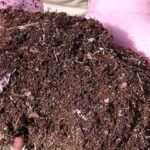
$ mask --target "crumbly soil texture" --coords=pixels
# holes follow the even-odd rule
[[[28,150],[36,149],[37,150],[150,150],[150,71],[146,60],[128,49],[124,49],[114,45],[112,36],[105,30],[101,24],[93,20],[88,20],[84,18],[69,16],[63,13],[35,13],[37,14],[27,13],[19,10],[13,12],[9,9],[0,11],[0,111],[0,144],[5,145],[15,136],[21,135],[25,137],[27,142],[26,146]]]

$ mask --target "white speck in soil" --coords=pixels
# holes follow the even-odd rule
[[[5,73],[7,74],[3,76],[0,81],[0,93],[4,91],[3,90],[9,83],[11,75],[11,73]]]
[[[92,60],[93,58],[91,53],[88,53],[87,56],[88,59]]]
[[[81,110],[77,109],[73,112],[76,113],[77,113],[77,115],[81,118],[86,121],[88,120],[85,115],[82,114]]]
[[[106,129],[104,132],[105,135],[108,135],[108,131]]]
[[[104,100],[105,103],[109,103],[110,99],[108,98]]]
[[[121,87],[122,89],[127,87],[127,82],[123,82],[121,85]]]
[[[104,51],[104,48],[103,47],[99,47],[100,52],[101,51]]]
[[[122,110],[119,110],[118,115],[120,118],[122,115]]]
[[[90,38],[89,37],[88,42],[93,42],[94,40],[94,38]]]

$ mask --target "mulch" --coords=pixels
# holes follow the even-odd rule
[[[15,136],[21,135],[25,137],[27,142],[27,149],[48,150],[138,150],[146,150],[150,149],[150,72],[147,61],[142,57],[136,54],[129,49],[124,49],[114,44],[113,38],[101,24],[95,20],[69,16],[64,13],[29,13],[18,10],[12,12],[10,9],[0,11],[0,111],[0,145],[6,145]]]

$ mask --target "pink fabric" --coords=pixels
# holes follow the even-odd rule
[[[94,18],[98,20],[103,23],[103,24],[109,31],[113,35],[115,42],[119,44],[121,46],[128,48],[130,48],[145,56],[150,60],[150,0],[92,0],[91,4],[89,6],[86,17],[89,18]]]
[[[33,12],[38,12],[43,11],[43,0],[0,0],[0,9],[4,9],[10,6],[12,6],[13,9],[22,9],[26,11]]]

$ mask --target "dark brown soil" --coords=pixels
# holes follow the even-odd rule
[[[36,14],[31,14],[16,10],[13,14],[10,10],[0,11],[1,28],[0,29],[0,137],[1,145],[6,144],[13,136],[24,135],[27,139],[27,145],[28,149],[47,150],[146,150],[150,149],[150,72],[146,61],[141,57],[129,50],[125,50],[113,44],[112,38],[102,26],[97,21],[76,17],[70,17],[63,13],[58,14],[54,13]]]

